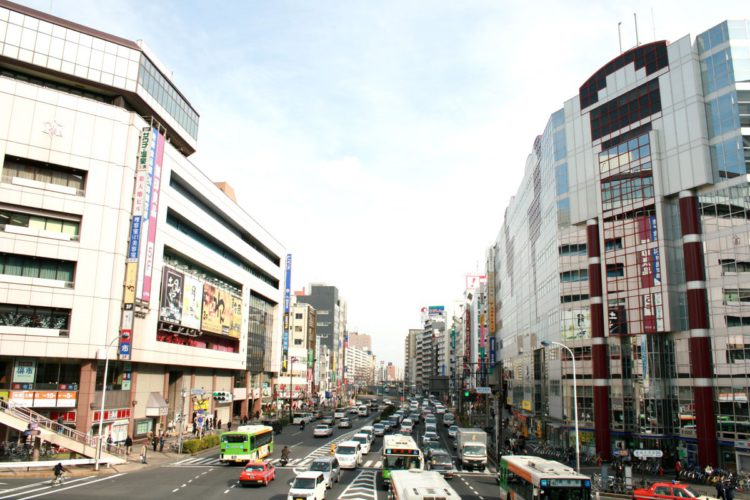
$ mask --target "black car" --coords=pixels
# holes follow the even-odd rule
[[[446,479],[450,479],[454,477],[455,469],[451,455],[443,450],[435,449],[431,453],[427,463],[427,468],[441,473]]]

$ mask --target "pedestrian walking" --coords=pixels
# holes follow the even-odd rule
[[[678,459],[675,464],[675,480],[679,480],[681,471],[682,471],[682,465],[680,460]]]
[[[725,484],[724,489],[724,494],[725,500],[734,500],[734,495],[735,487],[728,480]]]
[[[147,448],[146,444],[143,444],[140,456],[142,465],[143,464],[147,464]]]
[[[219,420],[218,418],[217,423],[215,428],[220,431],[222,427],[222,422],[220,418]]]
[[[156,436],[153,436],[151,442],[153,449],[154,453],[156,451],[158,443],[158,440]]]
[[[163,450],[165,442],[165,438],[163,433],[162,433],[159,439],[159,451],[162,452],[163,452]]]
[[[111,434],[109,434],[107,438],[106,443],[107,452],[109,452],[111,451],[112,443],[113,443]]]
[[[231,431],[231,428],[232,424],[231,420],[227,422],[227,431]]]
[[[717,482],[715,486],[716,490],[716,497],[721,500],[726,500],[725,493],[725,489],[724,484],[720,481],[718,482]]]
[[[197,433],[197,425],[196,421],[193,421],[192,426],[192,430],[194,437]]]
[[[131,453],[132,449],[133,442],[131,436],[128,435],[125,441],[126,455],[128,455]]]

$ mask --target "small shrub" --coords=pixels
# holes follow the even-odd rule
[[[183,441],[182,445],[184,453],[188,453],[193,454],[201,450],[201,441],[197,439],[189,439],[184,441]]]

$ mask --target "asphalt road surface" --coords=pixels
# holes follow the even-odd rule
[[[340,441],[354,434],[359,427],[373,423],[374,416],[358,418],[352,417],[354,429],[336,429],[331,438],[313,438],[314,422],[303,431],[292,425],[275,437],[275,451],[271,458],[277,467],[275,480],[267,487],[243,487],[237,482],[242,467],[219,464],[216,450],[177,461],[173,463],[136,472],[106,476],[75,477],[58,486],[51,486],[49,480],[31,479],[0,479],[0,500],[42,499],[99,499],[106,498],[136,500],[141,499],[223,499],[242,498],[286,500],[290,482],[315,458],[329,455],[331,442]],[[385,500],[386,496],[380,477],[382,438],[376,438],[370,452],[364,457],[363,466],[353,471],[342,471],[342,478],[326,495],[326,499],[340,499]],[[497,497],[498,491],[492,471],[480,472],[459,472],[450,482],[461,498],[483,500]],[[277,465],[281,450],[285,444],[291,448],[290,463],[283,467]],[[440,436],[447,450],[454,451],[444,426],[439,425]],[[414,436],[420,443],[423,426],[419,424],[415,429]]]

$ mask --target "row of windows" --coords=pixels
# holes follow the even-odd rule
[[[76,189],[77,195],[83,195],[85,187],[85,179],[86,175],[84,171],[56,165],[47,164],[19,158],[6,156],[2,172],[2,176],[3,180],[8,181],[15,177],[68,187]]]
[[[727,327],[750,326],[750,317],[740,316],[734,316],[726,315],[725,319]],[[750,359],[749,355],[747,359]]]
[[[612,209],[620,204],[654,197],[653,178],[649,175],[646,176],[606,181],[602,182],[601,186],[602,194],[602,200],[605,210]]]
[[[622,238],[611,238],[605,240],[605,250],[606,252],[623,249],[623,245]]]
[[[70,313],[69,309],[38,307],[10,304],[0,304],[0,326],[8,326],[34,328],[46,328],[62,330],[68,330],[69,326]]]
[[[91,99],[109,104],[112,104],[113,100],[112,96],[107,96],[83,90],[57,82],[42,79],[27,75],[3,68],[0,72],[1,77],[11,78],[16,80],[51,89],[69,94]]]
[[[725,304],[733,302],[750,303],[750,289],[740,288],[735,289],[723,289],[723,303]]]
[[[559,255],[564,256],[587,255],[587,247],[585,243],[583,244],[566,244],[559,246]]]
[[[571,295],[564,295],[560,297],[561,301],[561,303],[568,303],[581,301],[590,299],[588,294],[573,294]]]
[[[707,124],[710,138],[716,137],[728,132],[739,129],[739,110],[736,92],[732,91],[706,102]]]
[[[750,150],[744,150],[743,145],[743,137],[736,136],[714,145],[709,146],[712,164],[719,177],[723,179],[728,179],[743,175],[747,172],[748,164],[750,161]],[[746,140],[750,141],[750,137]]]
[[[577,270],[567,271],[560,273],[560,279],[562,283],[569,282],[573,282],[588,281],[588,270],[586,269]]]
[[[616,263],[612,264],[606,264],[606,274],[608,278],[620,277],[624,277],[624,265],[621,263]]]
[[[73,221],[49,217],[28,214],[4,209],[0,209],[0,225],[8,225],[24,227],[66,234],[74,238],[78,236],[80,223],[77,221]]]
[[[590,111],[590,123],[592,140],[596,140],[661,111],[661,105],[659,83],[659,79],[654,79]]]
[[[23,255],[0,253],[0,274],[29,277],[63,281],[71,284],[74,280],[75,262],[37,257]]]
[[[735,259],[720,259],[720,264],[721,264],[723,273],[735,273],[750,272],[750,262],[746,261],[738,261]]]
[[[727,86],[734,83],[734,75],[730,47],[725,48],[705,58],[701,63],[701,68],[704,91],[707,94],[714,92]]]
[[[197,139],[198,127],[198,115],[180,95],[171,84],[151,62],[147,57],[142,56],[139,69],[138,82],[149,94],[153,96],[156,100],[185,130],[192,138]]]

